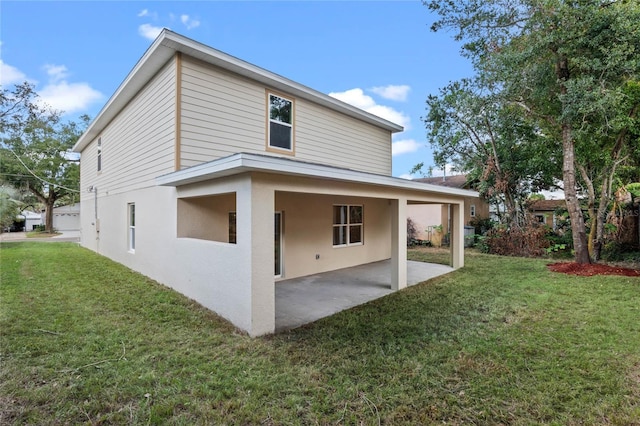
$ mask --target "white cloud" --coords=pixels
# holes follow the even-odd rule
[[[187,30],[189,30],[197,27],[201,24],[199,20],[190,18],[188,14],[182,14],[180,18],[181,22],[186,26]]]
[[[408,180],[412,180],[413,178],[414,177],[410,174],[403,174],[397,177]]]
[[[143,24],[139,26],[138,31],[141,36],[146,38],[150,40],[155,40],[162,30],[163,29],[162,27],[158,27],[151,24]]]
[[[50,79],[43,89],[35,88],[39,96],[38,103],[42,105],[46,105],[56,110],[66,113],[82,112],[87,109],[89,105],[104,98],[103,94],[92,88],[89,84],[84,82],[74,83],[68,83],[69,71],[65,65],[45,64],[43,68]],[[0,60],[0,84],[4,85],[18,84],[27,81],[35,85],[37,82],[29,78],[22,72],[16,68],[7,64]]]
[[[407,130],[410,128],[410,118],[402,112],[394,110],[393,108],[386,106],[377,104],[372,97],[365,94],[361,88],[355,88],[341,92],[333,92],[328,94],[330,96],[364,110],[370,113],[402,126]]]
[[[445,166],[446,174],[446,176],[458,175],[461,174],[460,172],[455,170],[455,166],[452,164],[447,163]],[[445,171],[441,168],[437,168],[434,166],[431,171],[431,176],[434,177],[440,177],[445,176]],[[427,169],[423,169],[423,171],[427,172]]]
[[[136,15],[139,17],[146,18],[150,18],[154,20],[158,20],[158,16],[157,12],[154,12],[147,9],[143,9]]]
[[[25,74],[15,67],[7,64],[0,59],[0,84],[3,86],[14,84],[19,84],[27,80],[27,76]]]
[[[63,111],[66,113],[71,113],[86,110],[89,105],[103,98],[102,93],[90,87],[88,83],[81,82],[79,83],[70,83],[64,80],[52,81],[41,90],[38,93],[42,102],[56,110]]]
[[[376,105],[366,110],[371,113],[394,123],[401,125],[405,131],[410,129],[410,118],[402,112],[397,111],[390,107],[380,105]]]
[[[364,94],[361,88],[356,88],[340,92],[335,92],[329,93],[329,97],[330,96],[357,107],[365,110],[368,108],[375,106],[375,101],[369,96]]]
[[[61,65],[45,64],[44,68],[50,78],[50,82],[58,82],[67,78],[68,76],[68,70],[65,65]]]
[[[70,74],[65,65],[45,64],[44,68],[49,78],[48,84],[42,89],[38,91],[41,103],[49,106],[56,110],[68,113],[72,113],[85,110],[94,102],[101,100],[103,97],[102,93],[92,88],[89,84],[84,82],[72,83],[67,81]]]
[[[413,139],[403,139],[405,140],[400,140],[392,142],[392,156],[400,155],[408,153],[416,152],[422,145]]]
[[[371,88],[370,91],[386,99],[403,102],[407,100],[407,97],[410,90],[410,86],[406,85],[389,85],[387,86],[380,86]]]

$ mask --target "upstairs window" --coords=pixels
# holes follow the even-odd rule
[[[293,151],[293,101],[274,94],[268,93],[269,112],[268,123],[268,147],[286,151]]]
[[[101,138],[98,139],[97,148],[97,170],[98,172],[101,171],[102,165],[101,157],[102,153],[102,149]]]
[[[335,247],[355,245],[359,245],[363,244],[363,205],[333,205],[333,246]]]

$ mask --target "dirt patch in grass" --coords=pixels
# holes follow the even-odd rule
[[[633,277],[640,277],[640,270],[597,263],[589,264],[581,264],[573,262],[560,262],[560,263],[547,264],[548,269],[554,272],[583,276],[610,275],[615,275]]]

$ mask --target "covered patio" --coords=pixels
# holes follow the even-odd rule
[[[276,332],[292,329],[378,298],[385,296],[394,292],[391,287],[391,260],[381,261],[277,282],[275,287],[275,309],[276,313],[275,324]],[[407,261],[407,285],[411,286],[450,272],[455,268],[444,265],[412,261]]]
[[[255,336],[298,326],[383,296],[435,276],[464,266],[464,197],[477,195],[470,191],[442,187],[381,175],[264,155],[241,153],[156,178],[159,185],[176,187],[177,253],[186,257],[176,264],[190,266],[179,271],[188,273],[190,279],[180,276],[175,287]],[[416,273],[418,265],[407,266],[407,208],[408,204],[448,204],[451,211],[450,232],[451,268],[434,265]],[[210,279],[215,270],[216,280]]]

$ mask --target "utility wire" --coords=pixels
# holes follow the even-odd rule
[[[50,182],[36,175],[22,160],[13,150],[7,147],[5,147],[6,149],[12,153],[29,173],[37,179],[46,184],[62,188],[68,191],[79,193],[81,192],[81,191],[66,187],[65,186]]]

